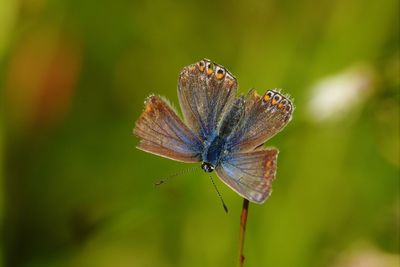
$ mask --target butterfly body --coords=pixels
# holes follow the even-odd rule
[[[205,146],[204,152],[202,156],[202,159],[203,163],[207,163],[211,165],[215,168],[215,167],[219,162],[221,158],[221,157],[224,153],[225,149],[226,149],[225,144],[226,143],[224,139],[217,135],[210,143],[210,144]]]
[[[230,110],[226,112],[226,114],[220,123],[218,127],[218,135],[211,135],[211,142],[206,142],[207,145],[205,146],[203,155],[202,156],[203,163],[211,165],[213,170],[223,159],[223,157],[231,152],[231,149],[229,140],[232,135],[235,131],[238,126],[241,119],[244,111],[243,98],[237,98],[233,104]]]
[[[139,149],[158,155],[182,162],[201,162],[201,168],[207,172],[216,171],[221,180],[241,196],[255,203],[263,203],[271,193],[271,184],[275,176],[278,151],[274,148],[262,149],[263,143],[280,131],[290,121],[293,109],[290,99],[275,90],[268,90],[262,97],[252,90],[245,96],[236,96],[237,82],[233,75],[223,67],[209,60],[204,59],[183,69],[179,77],[178,94],[184,120],[183,122],[165,100],[157,96],[150,96],[145,103],[145,109],[136,123],[134,134],[140,138]]]

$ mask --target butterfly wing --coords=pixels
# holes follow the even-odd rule
[[[248,95],[245,102],[245,113],[240,125],[235,133],[233,133],[230,139],[230,146],[232,151],[250,151],[262,144],[284,128],[288,124],[292,117],[292,113],[294,108],[292,103],[289,98],[274,90],[267,91],[264,96],[260,96],[253,90],[251,90]]]
[[[198,135],[201,140],[206,140],[209,136],[214,134],[218,125],[217,125],[221,117],[231,104],[235,98],[237,87],[237,81],[225,68],[208,60],[204,59],[197,63],[185,67],[180,74],[178,86],[178,93],[180,104],[184,117],[184,119],[189,128]]]
[[[255,203],[262,204],[271,193],[271,184],[275,176],[276,171],[278,150],[271,148],[249,152],[241,152],[226,156],[222,161],[220,165],[217,166],[216,171],[221,180],[241,196]]]
[[[181,120],[173,109],[161,98],[157,96],[150,96],[145,103],[145,109],[137,121],[133,133],[140,138],[140,142],[137,147],[137,148],[150,153],[175,160],[185,162],[197,162],[201,160],[202,145],[198,138]]]

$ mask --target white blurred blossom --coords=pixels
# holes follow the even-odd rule
[[[378,250],[378,249],[370,245],[356,248],[352,248],[346,251],[342,252],[332,265],[332,267],[396,267],[400,266],[400,258],[398,254],[392,254]]]
[[[324,78],[318,82],[312,87],[310,101],[308,107],[311,119],[318,121],[322,121],[342,118],[361,104],[369,94],[372,88],[373,78],[372,71],[368,68],[364,66],[354,67],[336,75]]]

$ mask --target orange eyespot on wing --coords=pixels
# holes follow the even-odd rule
[[[271,104],[274,105],[275,105],[283,98],[279,95],[277,94],[276,93],[272,99]]]
[[[223,68],[219,67],[217,67],[216,70],[216,74],[215,74],[217,79],[220,80],[224,78],[225,76],[225,70]]]
[[[268,101],[272,98],[273,94],[272,91],[268,91],[264,96],[263,98],[264,102],[270,102]]]
[[[153,110],[153,108],[151,104],[147,103],[145,107],[145,112],[147,113],[151,113]]]
[[[212,62],[208,62],[206,66],[208,67],[206,67],[207,71],[207,75],[210,76],[214,71],[214,64]]]
[[[200,72],[204,72],[205,68],[205,63],[203,60],[201,61],[197,64],[198,68],[200,71]]]
[[[265,163],[265,168],[268,169],[272,167],[273,162],[271,160],[267,160]]]

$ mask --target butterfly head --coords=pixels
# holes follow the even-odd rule
[[[208,172],[212,172],[215,168],[212,164],[205,162],[203,162],[201,166],[201,167],[204,171],[210,173]]]

